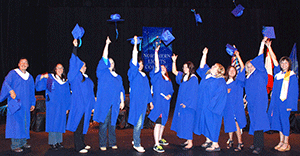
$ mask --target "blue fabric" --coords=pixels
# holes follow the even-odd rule
[[[130,105],[128,123],[132,124],[132,125],[136,126],[141,114],[143,114],[142,118],[142,122],[141,124],[143,125],[145,113],[146,113],[147,105],[148,103],[152,102],[152,97],[149,84],[149,80],[148,80],[147,76],[142,76],[142,75],[138,70],[139,66],[137,63],[136,67],[132,62],[132,59],[130,62],[130,68],[128,71],[128,77],[131,90],[130,93]]]
[[[210,69],[206,64],[203,68],[198,68],[197,71],[198,75],[201,77],[201,81],[199,85],[198,104],[196,113],[195,126],[194,133],[200,135],[202,134],[214,142],[218,142],[222,120],[223,111],[225,107],[227,98],[227,88],[226,83],[224,78],[217,78],[211,77],[206,80],[206,72]]]
[[[72,94],[71,97],[71,102],[70,111],[67,124],[67,128],[66,129],[70,131],[75,132],[83,115],[84,115],[83,135],[84,134],[86,134],[88,130],[89,126],[89,122],[91,117],[91,112],[93,108],[95,103],[94,84],[91,79],[87,77],[84,82],[82,82],[83,78],[83,76],[80,70],[83,65],[83,63],[78,57],[73,54],[72,55],[70,59],[70,63],[68,77],[71,87]]]
[[[110,108],[112,107],[111,120],[111,125],[115,127],[117,119],[119,113],[120,103],[121,102],[120,97],[120,93],[122,92],[124,96],[124,100],[125,98],[125,91],[123,85],[122,77],[119,75],[116,77],[113,76],[109,69],[110,65],[109,61],[107,65],[105,63],[103,58],[99,62],[97,69],[98,86],[97,97],[94,114],[93,120],[98,122],[102,122],[103,123],[106,118]]]
[[[148,118],[154,122],[158,119],[158,118],[162,113],[162,125],[165,125],[168,119],[171,98],[168,100],[165,99],[161,94],[162,92],[165,96],[169,95],[173,96],[172,95],[174,91],[173,88],[172,83],[169,79],[169,81],[164,80],[161,73],[161,68],[156,74],[154,68],[150,73],[151,82],[153,87],[153,103],[154,107],[151,111],[148,117]]]
[[[176,77],[176,81],[179,85],[179,87],[176,104],[172,122],[171,129],[172,130],[176,132],[177,132],[177,136],[180,138],[191,140],[193,139],[193,133],[194,123],[195,113],[197,105],[197,101],[198,97],[197,98],[198,92],[198,80],[196,76],[191,76],[189,80],[181,82],[182,76],[183,78],[183,73],[179,71],[177,76]],[[187,107],[183,108],[179,104],[183,104]]]
[[[243,98],[243,91],[245,76],[245,70],[242,71],[237,74],[236,79],[236,80],[227,85],[227,100],[226,105],[224,109],[224,121],[225,133],[232,132],[236,131],[236,121],[241,129],[245,127],[247,123],[245,114]]]
[[[273,88],[268,114],[270,122],[271,130],[275,130],[283,132],[284,136],[289,136],[290,127],[289,122],[290,111],[287,111],[288,108],[292,109],[292,111],[297,111],[298,101],[299,88],[298,87],[298,80],[296,76],[297,75],[294,75],[290,76],[290,80],[289,82],[287,98],[286,100],[282,102],[280,98],[281,89],[282,87],[283,79],[277,80],[276,78],[276,74],[280,72],[280,67],[275,65],[274,70],[274,81]]]
[[[59,84],[54,78],[52,74],[48,74],[48,79],[46,78],[40,79],[41,75],[37,76],[35,84],[36,88],[37,91],[41,91],[45,90],[45,96],[49,96],[49,101],[46,100],[46,132],[56,132],[65,133],[66,119],[66,111],[69,110],[71,101],[70,86],[68,81],[63,84]],[[52,82],[51,86],[51,92],[47,87],[47,82]],[[51,79],[51,81],[48,80]]]
[[[27,144],[27,139],[23,138],[24,139],[17,139],[11,138],[11,144],[12,142],[11,147],[12,150],[23,147],[23,146]]]
[[[262,130],[267,132],[270,128],[269,120],[267,115],[268,99],[267,90],[266,88],[268,80],[268,75],[265,68],[264,63],[263,55],[259,55],[251,61],[252,65],[256,68],[254,72],[245,80],[245,91],[247,96],[248,106],[247,104],[250,120],[250,125],[249,134],[253,135],[255,131]]]
[[[135,147],[139,147],[141,146],[140,143],[140,138],[141,130],[143,127],[143,123],[142,125],[143,121],[143,116],[145,115],[141,114],[138,120],[136,125],[134,126],[133,133],[133,137],[134,145]]]
[[[100,122],[99,125],[99,146],[102,147],[106,147],[107,143],[107,139],[108,139],[109,145],[109,147],[115,146],[116,144],[116,135],[115,130],[116,126],[112,126],[110,122],[111,122],[111,115],[112,109],[110,108],[105,120],[104,123]],[[107,134],[107,129],[108,131],[108,137]]]
[[[33,76],[29,75],[29,79],[25,80],[18,75],[15,70],[11,70],[7,76],[6,76],[2,86],[0,97],[0,102],[4,101],[6,98],[9,106],[12,100],[10,96],[9,91],[13,90],[16,94],[16,99],[19,99],[21,103],[22,104],[20,109],[13,114],[7,113],[6,127],[5,132],[6,130],[6,138],[13,138],[17,139],[24,138],[29,139],[30,137],[29,133],[30,121],[30,110],[31,106],[35,106],[36,98],[35,100],[34,81]]]
[[[48,132],[48,144],[51,145],[55,145],[56,143],[60,143],[64,140],[62,139],[63,137],[62,133],[58,132]]]

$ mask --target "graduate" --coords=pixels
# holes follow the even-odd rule
[[[182,144],[180,144],[184,147],[181,149],[185,150],[189,150],[193,148],[193,136],[194,120],[196,111],[198,95],[198,79],[194,73],[195,73],[195,68],[193,63],[189,61],[184,64],[183,67],[183,72],[177,70],[176,66],[176,62],[178,55],[173,54],[172,59],[173,62],[172,67],[172,72],[176,77],[176,81],[178,85],[179,83],[179,88],[173,118],[171,128],[173,131],[177,132],[177,136],[180,138],[188,140]]]
[[[128,123],[132,124],[134,126],[133,133],[133,148],[139,152],[145,152],[144,146],[143,148],[140,143],[140,139],[141,129],[143,128],[144,118],[146,113],[147,105],[149,102],[151,111],[153,108],[151,91],[150,90],[149,81],[146,75],[142,70],[144,66],[143,67],[143,63],[142,59],[138,58],[137,42],[138,42],[137,36],[134,36],[134,45],[132,53],[132,59],[130,62],[130,67],[127,74],[128,74],[128,78],[130,83],[130,105]]]
[[[36,88],[36,91],[41,91],[45,90],[46,104],[46,132],[48,132],[48,143],[52,149],[57,150],[60,148],[63,148],[62,142],[63,140],[63,133],[65,133],[66,121],[66,114],[69,109],[71,100],[70,86],[65,73],[62,64],[57,64],[53,72],[54,73],[48,73],[37,75],[35,84]]]
[[[106,151],[107,140],[109,145],[113,149],[117,149],[116,140],[116,133],[115,133],[117,118],[119,114],[119,108],[122,109],[124,108],[124,99],[125,91],[123,85],[122,77],[115,72],[115,64],[112,58],[108,58],[108,49],[111,42],[108,36],[107,38],[105,47],[103,53],[102,58],[99,62],[96,73],[97,73],[98,82],[97,99],[95,106],[93,121],[99,122],[99,141],[101,151]],[[108,131],[108,137],[107,134],[107,129]]]
[[[87,68],[85,63],[78,58],[77,53],[77,48],[78,44],[77,39],[74,39],[73,44],[74,45],[73,52],[70,59],[68,77],[71,87],[72,94],[71,97],[71,102],[70,111],[67,124],[67,130],[74,132],[74,142],[75,150],[80,153],[87,153],[91,146],[84,144],[84,136],[87,132],[89,127],[89,122],[91,117],[91,113],[95,103],[94,84],[92,80],[85,73]]]
[[[167,122],[169,113],[170,106],[170,102],[173,92],[174,92],[171,80],[170,81],[166,67],[163,65],[160,66],[159,61],[158,53],[160,46],[160,44],[155,50],[155,68],[150,72],[151,82],[151,83],[153,87],[153,101],[154,109],[150,112],[149,116],[148,116],[150,120],[156,123],[154,129],[154,133],[153,131],[155,144],[153,148],[153,150],[154,150],[160,153],[164,152],[162,145],[168,145],[169,143],[164,139],[162,137],[166,122]]]
[[[245,127],[247,123],[245,114],[243,98],[244,89],[243,91],[245,76],[244,64],[240,56],[238,51],[235,51],[235,55],[240,65],[239,73],[237,73],[237,69],[230,65],[226,71],[225,78],[227,86],[227,101],[225,106],[223,115],[224,119],[224,121],[225,133],[229,133],[229,137],[227,149],[233,147],[233,132],[237,132],[236,133],[238,140],[238,144],[237,148],[234,149],[234,151],[240,151],[243,149],[244,145],[242,141],[241,129]]]
[[[295,73],[291,69],[292,62],[290,58],[284,55],[280,60],[280,68],[277,60],[275,55],[271,47],[271,41],[266,41],[266,46],[268,47],[272,61],[274,65],[274,81],[270,104],[268,111],[268,115],[270,120],[270,126],[271,130],[279,131],[280,141],[277,146],[274,147],[274,149],[283,152],[288,151],[292,148],[289,144],[290,123],[289,118],[291,111],[297,111],[299,90],[298,85],[298,79]]]
[[[201,59],[199,68],[197,70],[198,75],[201,77],[201,81],[199,85],[199,97],[195,122],[195,126],[194,133],[198,135],[203,134],[206,138],[206,142],[200,146],[206,148],[206,151],[212,152],[213,151],[220,151],[220,147],[218,143],[219,135],[222,122],[222,114],[226,103],[227,95],[227,88],[226,83],[224,78],[225,70],[221,64],[215,63],[210,69],[206,63],[206,61],[208,50],[207,48],[204,48],[202,57]]]
[[[267,115],[268,99],[267,89],[266,88],[268,80],[268,75],[265,68],[264,63],[264,54],[263,56],[264,50],[265,42],[268,38],[266,36],[261,43],[259,52],[257,57],[252,60],[246,62],[246,71],[247,73],[245,83],[245,91],[247,96],[248,106],[247,104],[250,120],[250,125],[249,134],[254,135],[253,144],[250,148],[253,154],[259,154],[262,152],[264,145],[264,131],[270,130],[269,120]]]
[[[19,60],[18,67],[20,67],[10,71],[6,77],[2,85],[1,93],[0,98],[0,103],[6,99],[7,99],[7,103],[8,107],[7,114],[5,134],[5,138],[11,138],[11,150],[18,153],[23,151],[23,148],[27,149],[31,147],[27,142],[30,137],[29,131],[30,125],[30,111],[33,111],[35,108],[35,104],[36,100],[35,97],[34,84],[34,80],[32,76],[26,71],[29,66],[28,61],[25,57]]]

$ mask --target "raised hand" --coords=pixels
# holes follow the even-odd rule
[[[108,37],[107,35],[106,44],[110,44],[111,42],[110,37],[109,39],[109,35]]]
[[[202,53],[204,54],[202,55],[206,55],[208,52],[208,48],[206,47],[204,48]]]
[[[175,62],[176,62],[178,55],[173,54],[172,57],[172,61]]]
[[[78,42],[77,39],[75,39],[73,40],[73,44],[76,48],[78,46]]]

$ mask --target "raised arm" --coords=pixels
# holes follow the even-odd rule
[[[160,44],[157,48],[156,46],[155,53],[155,72],[156,74],[159,70],[159,64],[160,66],[159,61],[158,52],[160,48]]]
[[[268,38],[266,37],[264,37],[261,43],[259,51],[258,56],[264,53],[264,49],[265,43]]]
[[[137,40],[138,42],[137,36],[134,36],[134,42],[135,40],[133,49],[132,54],[132,63],[136,66],[137,65],[138,57]]]
[[[240,71],[243,71],[244,67],[245,67],[243,62],[239,54],[239,51],[235,51],[235,54],[237,58],[241,68]]]
[[[176,77],[178,74],[178,72],[176,66],[176,62],[178,55],[173,54],[172,57],[172,62],[173,60],[172,65],[172,72]]]
[[[107,36],[106,43],[105,47],[104,48],[102,57],[106,59],[108,59],[108,49],[110,42],[111,44],[111,39],[110,41],[109,36]]]
[[[271,57],[274,64],[274,66],[278,66],[279,64],[277,60],[276,56],[272,49],[271,44],[272,41],[268,40],[265,42],[265,44],[267,47],[269,51]]]
[[[204,68],[204,66],[206,63],[207,56],[208,50],[208,48],[206,47],[204,48],[202,53],[203,53],[200,63],[200,68]]]

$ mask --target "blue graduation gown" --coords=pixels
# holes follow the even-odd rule
[[[35,84],[36,88],[37,91],[41,91],[45,90],[45,96],[50,98],[48,102],[46,99],[46,132],[58,132],[63,133],[65,132],[66,120],[66,111],[69,110],[71,99],[70,89],[69,82],[67,81],[63,84],[58,83],[56,79],[54,78],[52,74],[48,74],[48,78],[44,78],[40,80],[41,75],[37,76]],[[51,88],[52,89],[47,89],[47,82],[52,84],[48,84]],[[51,79],[50,82],[48,79]]]
[[[168,100],[165,99],[161,94],[162,92],[165,96],[169,95],[173,96],[172,95],[174,91],[173,88],[172,83],[169,79],[168,81],[163,78],[161,72],[161,68],[156,74],[154,69],[150,72],[151,82],[151,83],[153,87],[153,101],[154,109],[152,110],[151,111],[148,117],[150,117],[148,118],[154,122],[155,122],[162,113],[162,125],[165,125],[168,119],[169,112],[170,106],[170,102],[171,98]]]
[[[225,133],[237,131],[236,126],[235,119],[241,129],[245,127],[247,123],[245,114],[243,98],[243,91],[245,76],[245,70],[244,70],[237,74],[236,79],[236,80],[227,85],[227,100],[226,105],[224,111],[224,121]]]
[[[124,98],[125,100],[125,91],[123,85],[122,77],[119,75],[116,77],[112,75],[109,69],[110,65],[109,60],[107,66],[105,63],[103,59],[103,57],[99,62],[97,69],[98,84],[97,97],[94,114],[93,120],[95,121],[104,123],[105,119],[110,108],[112,107],[111,121],[111,125],[115,127],[117,119],[119,113],[120,103],[121,102],[120,97],[120,93],[123,92]]]
[[[222,114],[226,104],[227,96],[227,88],[226,83],[224,78],[218,78],[210,77],[206,79],[206,72],[210,69],[206,64],[204,68],[198,68],[197,71],[198,75],[201,77],[201,81],[199,85],[199,92],[198,96],[199,96],[198,104],[195,122],[195,126],[194,133],[200,135],[202,134],[214,142],[218,142],[222,120]]]
[[[136,66],[132,63],[132,59],[130,62],[130,68],[128,71],[128,77],[130,84],[130,90],[131,88],[130,95],[130,105],[128,123],[129,123],[135,126],[137,123],[139,118],[143,113],[142,120],[142,126],[143,124],[148,102],[149,103],[152,102],[152,97],[149,84],[149,80],[148,80],[147,76],[142,76],[142,75],[138,70],[139,66],[138,62]]]
[[[6,138],[23,139],[21,138],[29,139],[30,137],[29,133],[30,121],[30,110],[31,106],[35,106],[36,99],[35,98],[34,84],[34,80],[32,76],[29,74],[29,78],[25,81],[15,70],[20,70],[19,69],[15,69],[10,71],[7,76],[6,76],[2,86],[0,98],[0,102],[4,101],[6,98],[7,100],[8,105],[10,105],[13,99],[10,96],[10,95],[9,91],[13,90],[16,94],[16,99],[20,100],[21,104],[21,105],[20,109],[13,114],[12,114],[8,111],[7,110],[6,131],[5,129]]]
[[[252,65],[256,68],[254,72],[245,80],[245,91],[247,96],[249,117],[250,117],[250,125],[249,134],[253,135],[255,130],[256,131],[260,130],[267,131],[270,129],[270,126],[267,114],[268,100],[267,90],[266,88],[268,80],[268,75],[265,68],[264,63],[263,55],[259,55],[251,61]]]
[[[195,75],[191,76],[189,80],[181,82],[182,76],[183,78],[183,73],[179,71],[177,76],[176,77],[176,81],[178,85],[179,83],[179,88],[177,98],[175,109],[172,122],[171,129],[172,130],[176,132],[177,132],[177,137],[190,140],[194,139],[193,138],[194,118],[197,105],[197,101],[198,97],[197,98],[198,92],[198,87],[197,89],[198,84],[198,80],[196,76]],[[187,107],[183,108],[179,104],[183,104]]]
[[[68,77],[70,84],[72,93],[71,96],[71,102],[70,111],[67,124],[67,128],[66,129],[73,132],[77,129],[79,123],[83,115],[84,115],[83,135],[84,134],[86,134],[88,130],[89,126],[89,122],[91,117],[91,112],[94,106],[95,102],[95,97],[93,87],[94,89],[94,84],[90,78],[88,77],[87,76],[84,82],[82,82],[83,78],[82,74],[80,70],[84,63],[76,56],[73,53],[70,59],[70,63]]]
[[[291,112],[286,110],[289,109],[287,108],[292,109],[291,111],[297,111],[298,101],[299,88],[298,87],[298,80],[295,74],[290,76],[290,79],[288,89],[287,99],[283,101],[281,101],[280,96],[283,79],[278,79],[277,77],[280,73],[280,67],[275,65],[274,70],[274,81],[273,88],[268,114],[270,121],[271,130],[275,130],[283,132],[284,136],[289,136],[290,128],[290,124],[289,119],[290,113]]]

